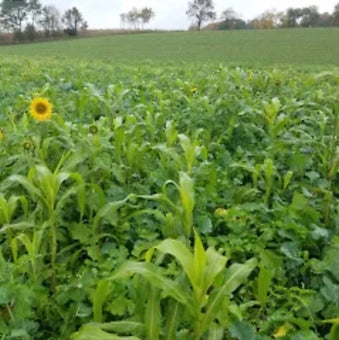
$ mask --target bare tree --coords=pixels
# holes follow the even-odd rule
[[[216,14],[214,10],[214,6],[212,0],[194,0],[193,2],[189,2],[188,7],[189,5],[189,7],[186,13],[189,17],[193,18],[195,26],[196,25],[198,29],[199,30],[200,30],[203,23],[204,22],[210,20],[216,19]]]
[[[44,7],[43,6],[41,16],[39,22],[40,26],[42,27],[44,31],[46,36],[52,36],[57,34],[61,29],[61,16],[59,11],[56,7],[52,5],[49,5]]]
[[[123,13],[121,13],[120,16],[120,25],[122,29],[125,29],[126,28],[127,18],[127,14]]]

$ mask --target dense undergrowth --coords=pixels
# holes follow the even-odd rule
[[[218,65],[177,66],[156,68],[147,65],[134,67],[67,62],[61,59],[40,60],[1,60],[0,99],[1,140],[0,140],[0,339],[119,339],[229,339],[252,340],[281,338],[295,340],[338,339],[339,295],[339,103],[339,69],[315,70],[299,68],[241,68]],[[29,113],[29,104],[36,96],[46,98],[54,106],[51,120],[38,122]]]

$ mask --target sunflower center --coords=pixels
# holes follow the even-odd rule
[[[46,113],[47,109],[46,105],[42,103],[38,103],[38,105],[37,103],[35,109],[38,114],[42,115]]]

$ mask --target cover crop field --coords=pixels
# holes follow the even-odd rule
[[[141,63],[137,66],[109,65],[99,62],[91,63],[54,58],[46,59],[3,58],[0,62],[0,331],[1,339],[39,340],[192,339],[266,340],[273,339],[306,340],[339,340],[339,68],[277,67],[236,67],[213,63],[196,65],[184,64],[156,67]]]
[[[101,60],[111,63],[135,64],[141,61],[154,65],[154,63],[171,64],[175,66],[183,61],[191,63],[210,62],[216,62],[253,65],[289,64],[302,65],[306,64],[313,65],[339,65],[339,28],[298,28],[296,29],[257,30],[185,32],[152,33],[142,34],[104,36],[104,37],[74,39],[36,44],[27,44],[7,46],[0,46],[0,55],[36,57],[55,57],[55,56],[94,61]]]

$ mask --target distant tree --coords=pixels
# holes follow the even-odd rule
[[[221,30],[232,30],[245,29],[247,28],[247,24],[244,20],[240,19],[229,19],[222,21],[219,23],[218,24],[218,29]]]
[[[303,14],[302,13],[302,9],[298,8],[288,8],[286,14],[286,16],[284,22],[284,26],[289,27],[296,27],[299,25],[299,21]]]
[[[337,3],[334,8],[333,17],[333,25],[335,26],[339,26],[339,3]]]
[[[320,13],[318,18],[316,26],[319,27],[329,27],[333,25],[334,18],[333,17],[330,13],[326,12],[322,13]]]
[[[35,26],[42,12],[42,6],[39,0],[30,0],[29,3],[28,8],[31,19],[31,24],[35,29]]]
[[[65,32],[70,35],[74,35],[74,36],[78,34],[79,29],[86,29],[88,25],[87,24],[79,10],[75,7],[73,7],[65,12],[62,18],[62,21],[65,26]]]
[[[127,21],[127,14],[123,13],[121,13],[120,16],[120,25],[122,29],[125,29]]]
[[[220,19],[223,21],[229,20],[236,19],[240,17],[235,11],[232,7],[229,7],[221,13]]]
[[[222,12],[220,17],[221,21],[219,24],[218,29],[221,30],[243,29],[247,29],[247,25],[245,21],[241,19],[239,14],[235,12],[233,8],[230,7],[228,8]]]
[[[188,11],[187,9],[186,13],[189,17],[193,18],[194,23],[197,27],[200,31],[202,26],[203,22],[210,20],[216,19],[216,14],[214,10],[214,6],[212,0],[193,0],[193,2],[189,2],[188,7]]]
[[[153,18],[154,18],[155,14],[152,8],[144,7],[144,9],[143,7],[139,13],[139,16],[141,20],[142,24],[142,27],[146,24]]]
[[[251,27],[257,29],[272,29],[279,26],[281,18],[281,14],[278,12],[271,10],[267,10],[256,18],[251,22]]]
[[[37,33],[36,29],[34,25],[30,23],[28,23],[25,28],[23,33],[20,38],[23,40],[26,40],[31,41],[35,40]]]
[[[309,6],[311,7],[306,7],[301,9],[301,15],[302,13],[300,24],[300,26],[305,27],[315,27],[317,24],[320,15],[316,6]]]
[[[27,0],[3,0],[0,5],[0,20],[3,27],[7,30],[9,30],[17,34],[21,34],[24,22],[27,18],[29,14],[30,10],[30,2]]]
[[[138,29],[140,26],[140,14],[138,9],[134,7],[130,11],[126,13],[126,17],[127,21],[134,29]]]
[[[133,7],[129,12],[120,14],[120,18],[121,24],[124,28],[126,23],[128,23],[132,28],[137,29],[143,28],[145,24],[147,24],[155,15],[154,10],[153,12],[152,8],[145,7],[141,9],[136,9],[138,8]]]
[[[233,8],[230,7],[228,8],[222,12],[220,17],[221,21],[219,24],[219,29],[222,30],[242,29],[246,28],[246,22],[240,19],[240,15],[239,14],[235,12]]]
[[[52,5],[47,5],[49,6],[45,6],[42,8],[41,15],[39,21],[40,26],[42,27],[47,37],[50,36],[56,35],[61,29],[61,16],[59,11],[56,7]]]

